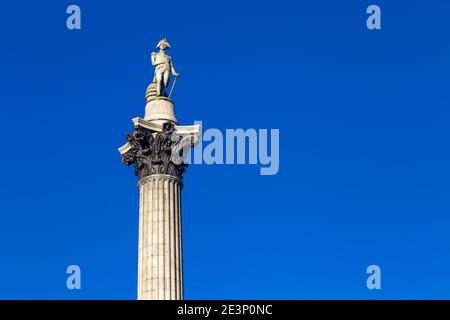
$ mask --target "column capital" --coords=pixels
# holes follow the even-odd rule
[[[181,160],[184,156],[183,137],[176,136],[174,124],[170,122],[167,122],[162,125],[161,131],[157,131],[138,125],[135,126],[135,130],[133,134],[127,133],[126,138],[128,141],[126,148],[121,149],[121,159],[123,163],[129,166],[134,164],[135,169],[135,173],[141,180],[147,176],[161,174],[173,176],[181,180],[186,169],[187,165],[181,161]],[[178,161],[174,162],[174,159],[180,160]]]

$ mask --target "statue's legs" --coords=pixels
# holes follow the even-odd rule
[[[164,89],[168,87],[170,76],[170,70],[165,70],[163,74],[164,85]]]
[[[160,68],[155,71],[154,82],[156,82],[157,86],[157,96],[165,96],[166,94],[166,89],[168,86],[170,78],[170,69],[164,68]]]
[[[166,90],[166,88],[168,88],[170,77],[170,70],[165,70],[163,73],[163,91],[162,91],[165,96],[167,95]]]
[[[157,96],[163,96],[164,94],[164,90],[163,75],[163,71],[161,70],[156,70],[155,75],[157,94]]]

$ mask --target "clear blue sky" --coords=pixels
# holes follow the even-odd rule
[[[144,115],[144,90],[153,77],[149,56],[159,38],[166,36],[173,46],[170,53],[181,76],[174,91],[178,120],[185,125],[201,119],[205,128],[280,128],[280,170],[277,176],[260,176],[258,166],[190,166],[184,180],[183,213],[185,272],[185,295],[186,299],[423,298],[450,298],[450,156],[449,147],[450,3],[446,1],[167,1],[83,1],[10,1],[2,3],[0,21],[1,47],[0,98],[2,154],[0,161],[0,298],[79,299],[136,299],[137,274],[138,194],[133,170],[121,164],[117,148],[125,142],[124,134],[132,129],[131,118]],[[382,10],[382,31],[368,31],[365,25],[367,5],[378,4]],[[366,266],[377,263],[382,269],[382,290],[370,292],[366,287]],[[77,263],[82,269],[82,291],[66,290],[66,266]],[[78,3],[82,12],[82,31],[68,31],[66,27],[66,7]]]

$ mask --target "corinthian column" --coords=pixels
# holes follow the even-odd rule
[[[162,39],[157,46],[161,51],[152,53],[152,63],[155,67],[153,82],[147,87],[146,96],[145,118],[133,118],[135,133],[126,135],[127,143],[119,149],[122,161],[127,165],[134,165],[135,175],[139,177],[138,183],[140,196],[139,213],[138,276],[138,300],[178,300],[183,299],[183,270],[181,224],[181,200],[182,178],[187,166],[183,160],[189,148],[195,145],[201,130],[200,125],[184,126],[177,125],[174,103],[170,98],[176,79],[179,75],[174,69],[172,59],[164,52],[171,47],[166,39]],[[169,94],[165,91],[169,83],[167,76],[169,73],[174,77]]]
[[[176,133],[175,125],[171,122],[166,122],[161,126],[142,119],[137,119],[135,125],[135,133],[127,135],[128,143],[120,149],[123,162],[128,165],[135,164],[135,173],[139,178],[138,184],[140,193],[139,216],[139,222],[138,299],[147,300],[175,300],[183,299],[183,272],[181,224],[181,200],[182,178],[187,165],[181,161],[184,150],[182,143],[187,141],[187,147],[191,147],[191,137],[183,138]],[[191,127],[178,127],[182,131],[188,132]]]
[[[138,300],[176,300],[183,299],[183,277],[181,223],[181,193],[182,183],[179,178],[164,174],[155,174],[143,178],[138,182],[140,194],[139,223],[139,249],[138,272]]]

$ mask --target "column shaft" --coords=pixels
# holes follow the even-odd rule
[[[183,299],[182,254],[181,227],[181,181],[177,178],[170,175],[156,174],[145,177],[139,181],[140,200],[139,217],[139,248],[138,271],[138,300],[176,300]]]

